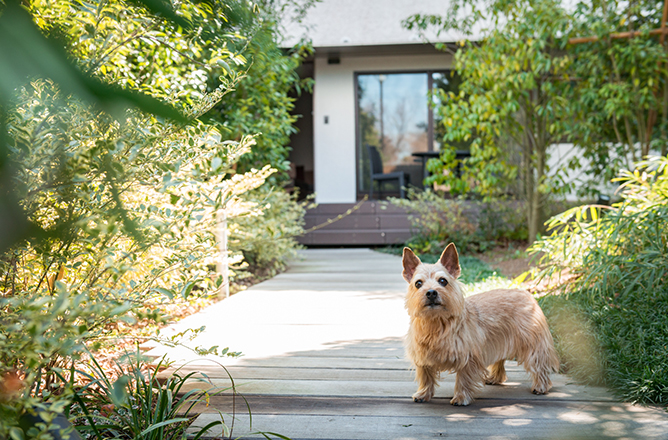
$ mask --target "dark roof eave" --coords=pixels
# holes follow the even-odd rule
[[[314,47],[314,57],[347,56],[371,56],[394,55],[422,55],[439,54],[443,55],[444,51],[438,50],[432,43],[412,43],[410,44],[385,44],[357,46],[348,45],[334,46],[318,46]],[[456,43],[452,43],[448,42],[447,45],[454,51],[457,47]]]

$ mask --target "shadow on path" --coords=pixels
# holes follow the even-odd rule
[[[433,401],[417,405],[410,397],[416,387],[410,365],[404,358],[402,340],[409,322],[403,306],[404,280],[401,278],[401,258],[364,249],[307,250],[302,253],[304,260],[297,262],[287,272],[190,317],[172,328],[171,332],[206,324],[207,331],[195,341],[197,345],[228,345],[234,351],[243,351],[245,356],[239,359],[223,361],[227,369],[205,360],[198,360],[188,352],[157,347],[150,354],[167,354],[178,366],[190,362],[183,369],[201,371],[209,378],[215,389],[226,389],[231,383],[227,372],[233,377],[238,392],[246,399],[252,412],[252,424],[243,399],[234,399],[229,390],[212,397],[193,426],[202,426],[221,417],[221,413],[236,415],[232,438],[266,438],[249,434],[258,430],[273,431],[293,439],[375,439],[467,438],[467,439],[600,439],[600,438],[668,439],[668,413],[656,408],[638,407],[617,402],[605,389],[572,384],[565,375],[554,375],[554,386],[549,395],[537,396],[530,392],[530,379],[515,362],[507,362],[508,382],[500,386],[486,386],[469,407],[455,407],[448,404],[453,392],[454,375],[444,374]],[[220,430],[210,432],[211,436],[220,438]],[[229,426],[231,415],[222,415]],[[193,383],[190,388],[201,388],[201,383]]]

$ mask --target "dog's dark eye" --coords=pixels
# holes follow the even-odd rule
[[[415,287],[419,289],[420,288],[422,287],[423,283],[421,280],[419,280],[415,282]]]
[[[441,286],[445,287],[448,283],[448,281],[443,277],[441,277],[438,281]]]

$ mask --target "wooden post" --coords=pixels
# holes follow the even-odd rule
[[[625,32],[613,33],[608,36],[612,39],[623,39],[630,38],[641,35],[643,32],[635,31],[629,31]],[[579,44],[593,42],[600,40],[598,36],[589,36],[587,37],[578,37],[570,38],[568,41],[569,44]],[[663,28],[650,30],[649,33],[651,35],[661,35],[663,38],[668,31],[668,29]]]
[[[217,264],[217,272],[221,274],[223,279],[218,295],[220,299],[229,298],[230,293],[229,289],[228,262],[227,233],[227,220],[224,210],[220,210],[216,215],[218,226],[218,240],[219,260]]]

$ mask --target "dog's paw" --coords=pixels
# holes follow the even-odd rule
[[[424,403],[430,401],[433,395],[433,391],[425,390],[419,390],[419,391],[415,393],[412,397],[414,402],[419,403]]]
[[[551,383],[547,384],[542,383],[537,385],[535,383],[532,387],[532,393],[535,394],[540,395],[547,394],[551,387]]]
[[[504,375],[500,376],[491,376],[491,375],[486,377],[485,382],[486,385],[500,385],[504,383],[507,379],[508,378]]]
[[[473,400],[474,399],[461,395],[463,396],[455,396],[450,400],[451,405],[458,406],[468,406]]]

